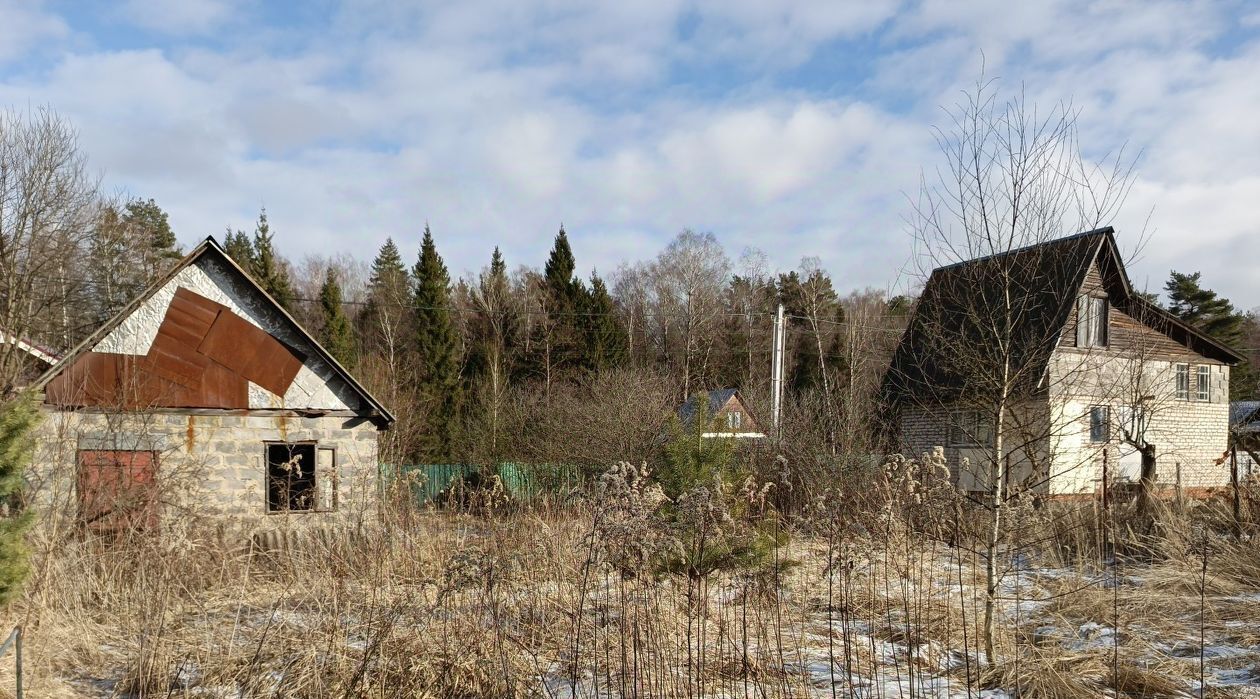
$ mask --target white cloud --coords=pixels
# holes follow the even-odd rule
[[[804,254],[821,256],[843,288],[888,285],[909,253],[903,192],[915,190],[919,170],[936,162],[929,125],[941,122],[938,107],[975,79],[982,49],[991,73],[1043,104],[1070,97],[1082,110],[1082,142],[1094,153],[1128,142],[1145,153],[1121,233],[1139,228],[1153,206],[1156,233],[1134,275],[1162,280],[1168,268],[1203,269],[1213,285],[1243,303],[1260,304],[1260,281],[1237,264],[1241,241],[1256,232],[1251,205],[1260,195],[1260,135],[1249,125],[1260,108],[1260,89],[1251,74],[1260,57],[1255,39],[1224,56],[1208,51],[1226,10],[1201,2],[1101,3],[920,2],[896,16],[897,3],[718,3],[659,0],[611,5],[563,0],[406,5],[378,0],[348,0],[328,26],[311,35],[285,35],[283,54],[245,30],[230,40],[106,52],[80,47],[43,68],[0,76],[0,104],[50,103],[80,127],[84,147],[108,183],[161,202],[185,244],[229,224],[248,228],[264,203],[287,254],[350,252],[365,258],[390,234],[412,255],[427,219],[454,271],[479,269],[494,244],[501,244],[511,264],[541,264],[558,225],[566,223],[582,268],[609,272],[624,257],[646,258],[683,226],[714,231],[734,255],[748,245],[767,250],[776,266],[793,268]],[[871,74],[858,76],[856,93],[779,87],[779,71],[799,66],[828,42],[866,38],[888,26]],[[233,13],[203,3],[183,15],[147,16],[164,33],[232,21]],[[714,85],[678,85],[673,74],[700,67],[716,74]]]
[[[127,0],[118,9],[120,15],[135,25],[151,30],[172,35],[194,35],[209,34],[232,19],[237,9],[237,2],[230,0]]]
[[[54,41],[67,37],[71,32],[64,20],[48,11],[41,0],[0,0],[0,68],[8,61],[22,57],[45,42]]]

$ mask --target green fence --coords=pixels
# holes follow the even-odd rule
[[[493,467],[462,464],[411,464],[401,466],[398,472],[411,480],[414,496],[419,504],[441,502],[454,484],[480,482],[487,484],[496,475],[514,500],[531,500],[547,496],[565,496],[583,488],[585,481],[579,467],[564,465],[529,465],[508,463]],[[391,482],[396,471],[391,465],[382,464],[382,475]]]

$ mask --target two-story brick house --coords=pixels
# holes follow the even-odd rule
[[[1242,359],[1236,352],[1184,323],[1136,290],[1128,277],[1110,227],[935,269],[929,278],[883,384],[884,399],[895,409],[898,447],[914,455],[942,447],[960,489],[986,491],[998,462],[1006,466],[1009,486],[1057,496],[1097,490],[1105,473],[1110,481],[1136,481],[1141,475],[1143,447],[1150,453],[1159,483],[1195,488],[1222,486],[1229,481],[1228,467],[1220,464],[1228,443],[1230,367]],[[993,404],[990,375],[1007,369],[1014,373],[1002,422],[1002,454],[995,454],[997,411],[985,409]],[[996,307],[1005,310],[989,328],[967,315]],[[1001,303],[972,303],[976,299],[998,299]],[[999,341],[1008,343],[1003,352],[993,347]]]

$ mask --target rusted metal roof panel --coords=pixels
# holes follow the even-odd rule
[[[141,410],[150,407],[248,409],[248,385],[251,381],[278,395],[284,395],[303,364],[303,357],[276,338],[215,302],[182,287],[176,291],[148,353],[143,356],[86,352],[46,386],[47,402],[54,405],[112,407]]]
[[[303,359],[299,354],[256,326],[232,313],[220,313],[198,350],[212,360],[234,371],[252,382],[277,395],[284,396],[303,363]]]

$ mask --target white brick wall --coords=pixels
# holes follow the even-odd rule
[[[164,525],[174,518],[209,518],[251,530],[362,521],[376,507],[377,444],[378,430],[370,421],[340,417],[307,418],[251,415],[200,415],[161,413],[127,415],[46,410],[39,431],[34,463],[28,479],[43,512],[51,520],[65,523],[77,513],[77,449],[158,450],[158,491],[161,495]],[[264,442],[317,440],[321,446],[337,448],[337,512],[303,512],[267,514]]]

